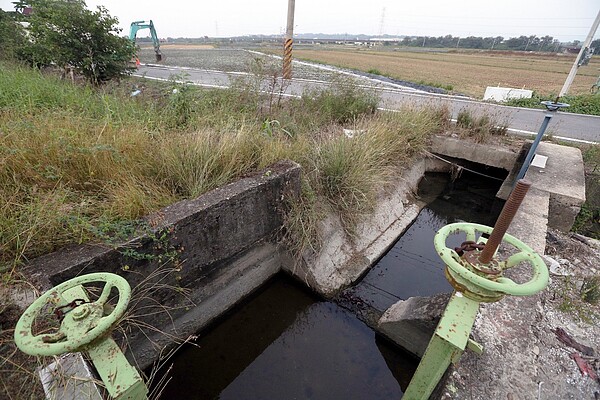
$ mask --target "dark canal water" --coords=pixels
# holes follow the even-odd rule
[[[342,307],[334,302],[324,301],[287,276],[280,275],[270,281],[241,305],[237,307],[211,328],[201,333],[195,346],[187,345],[173,357],[173,368],[168,374],[170,380],[163,392],[162,399],[226,399],[247,400],[306,399],[399,399],[416,369],[418,361],[378,336],[347,307]],[[424,296],[453,290],[444,278],[442,265],[433,248],[433,234],[443,225],[459,221],[469,221],[492,225],[502,205],[493,199],[501,183],[465,173],[453,183],[449,183],[448,174],[427,174],[420,186],[419,195],[422,201],[429,203],[411,226],[392,248],[357,285],[345,291],[344,298],[357,297],[381,312],[397,301],[412,296]]]
[[[448,182],[448,174],[427,173],[420,185],[419,196],[428,204],[419,214],[415,221],[397,241],[387,254],[382,257],[359,283],[345,291],[344,295],[349,298],[358,298],[382,313],[398,300],[416,296],[428,296],[445,292],[452,292],[452,288],[446,279],[443,271],[444,265],[435,251],[433,240],[436,231],[447,224],[465,221],[493,226],[504,202],[494,197],[502,182],[479,176],[466,171],[454,183]],[[465,240],[465,236],[456,235],[447,241],[448,246],[458,246]]]

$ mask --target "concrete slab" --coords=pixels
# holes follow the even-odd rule
[[[47,366],[39,369],[38,371],[47,399],[51,400],[55,399],[70,400],[103,400],[100,387],[97,385],[98,379],[93,373],[91,368],[84,359],[81,353],[69,353],[59,357]]]
[[[549,203],[550,199],[550,193],[531,187],[527,194],[507,232],[517,238],[540,254],[544,254],[546,239]]]
[[[413,297],[406,300],[401,300],[390,307],[379,320],[377,326],[377,331],[399,345],[412,354],[418,357],[422,357],[432,336],[444,310],[450,298],[451,293],[444,293],[429,297]]]
[[[531,181],[534,188],[550,193],[548,223],[549,227],[564,231],[569,231],[582,205],[585,201],[585,182],[583,158],[579,149],[546,142],[541,142],[537,149],[536,154],[548,157],[545,168],[531,166],[525,177]]]
[[[431,152],[492,166],[510,171],[513,167],[519,154],[518,151],[502,146],[485,143],[486,144],[480,144],[465,140],[443,136],[435,136],[432,140],[430,148]]]

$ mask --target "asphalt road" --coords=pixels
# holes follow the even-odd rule
[[[537,132],[546,112],[542,110],[527,109],[480,102],[473,99],[456,96],[441,95],[429,93],[403,86],[380,82],[370,78],[355,76],[361,85],[372,88],[380,93],[382,100],[382,108],[392,110],[398,110],[404,105],[430,106],[435,105],[447,105],[455,118],[460,110],[467,109],[475,114],[484,113],[494,116],[497,121],[508,126],[513,133],[522,134],[531,134]],[[181,67],[146,65],[142,65],[135,75],[145,77],[149,79],[166,80],[170,79],[175,75],[176,79],[188,81],[200,86],[211,87],[227,87],[236,79],[243,78],[247,73],[213,71]],[[559,138],[576,141],[600,142],[600,117],[562,112],[557,112],[553,117],[548,127],[547,133]],[[312,80],[292,79],[291,83],[286,87],[285,94],[295,96],[302,94],[305,90],[314,89],[328,85],[328,82]]]

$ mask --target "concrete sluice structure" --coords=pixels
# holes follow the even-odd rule
[[[179,202],[147,218],[149,230],[111,248],[97,245],[76,246],[33,260],[26,272],[43,290],[80,274],[99,271],[113,272],[124,276],[134,288],[131,314],[136,323],[125,328],[128,358],[141,369],[149,368],[169,348],[206,328],[278,273],[284,271],[324,298],[332,299],[361,279],[411,225],[425,204],[413,197],[425,172],[449,172],[468,168],[476,163],[504,170],[507,177],[497,196],[505,196],[524,152],[487,145],[479,145],[445,137],[434,138],[431,150],[432,156],[418,160],[398,179],[396,188],[380,199],[374,213],[356,228],[361,236],[352,241],[343,233],[339,219],[330,214],[320,226],[324,245],[318,253],[306,251],[298,263],[277,243],[287,200],[300,194],[300,166],[290,162],[281,162],[260,173],[218,189],[192,200]],[[509,232],[543,254],[547,226],[568,230],[585,198],[583,163],[579,150],[542,142],[537,153],[549,156],[545,169],[531,167],[526,177],[533,182],[533,187]],[[390,306],[396,313],[388,313],[379,321],[384,310],[374,313],[367,311],[359,318],[415,355],[421,355],[423,342],[428,342],[428,326],[434,327],[440,311],[426,305],[437,304],[443,308],[444,300],[436,297],[433,302],[412,297]],[[159,262],[166,248],[177,253],[176,268],[168,268]],[[132,249],[155,256],[133,260],[124,249]],[[165,312],[147,314],[148,308],[158,304]],[[156,237],[166,237],[166,242],[157,243]],[[502,308],[516,305],[501,301]],[[352,309],[345,301],[338,301],[343,306]],[[397,339],[412,336],[414,340]],[[136,309],[146,310],[136,315]],[[495,315],[484,310],[484,315]]]

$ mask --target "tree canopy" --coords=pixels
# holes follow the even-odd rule
[[[83,75],[90,82],[97,85],[114,78],[127,74],[131,70],[128,65],[135,53],[135,46],[129,39],[119,36],[118,20],[110,15],[105,7],[100,6],[95,10],[88,10],[83,0],[32,0],[27,2],[19,1],[16,9],[30,6],[33,11],[24,20],[29,23],[28,30],[29,42],[20,54],[31,63],[38,66],[52,64],[60,66],[70,66]]]
[[[17,58],[18,52],[26,44],[26,40],[23,27],[15,21],[14,15],[0,10],[0,58]]]

